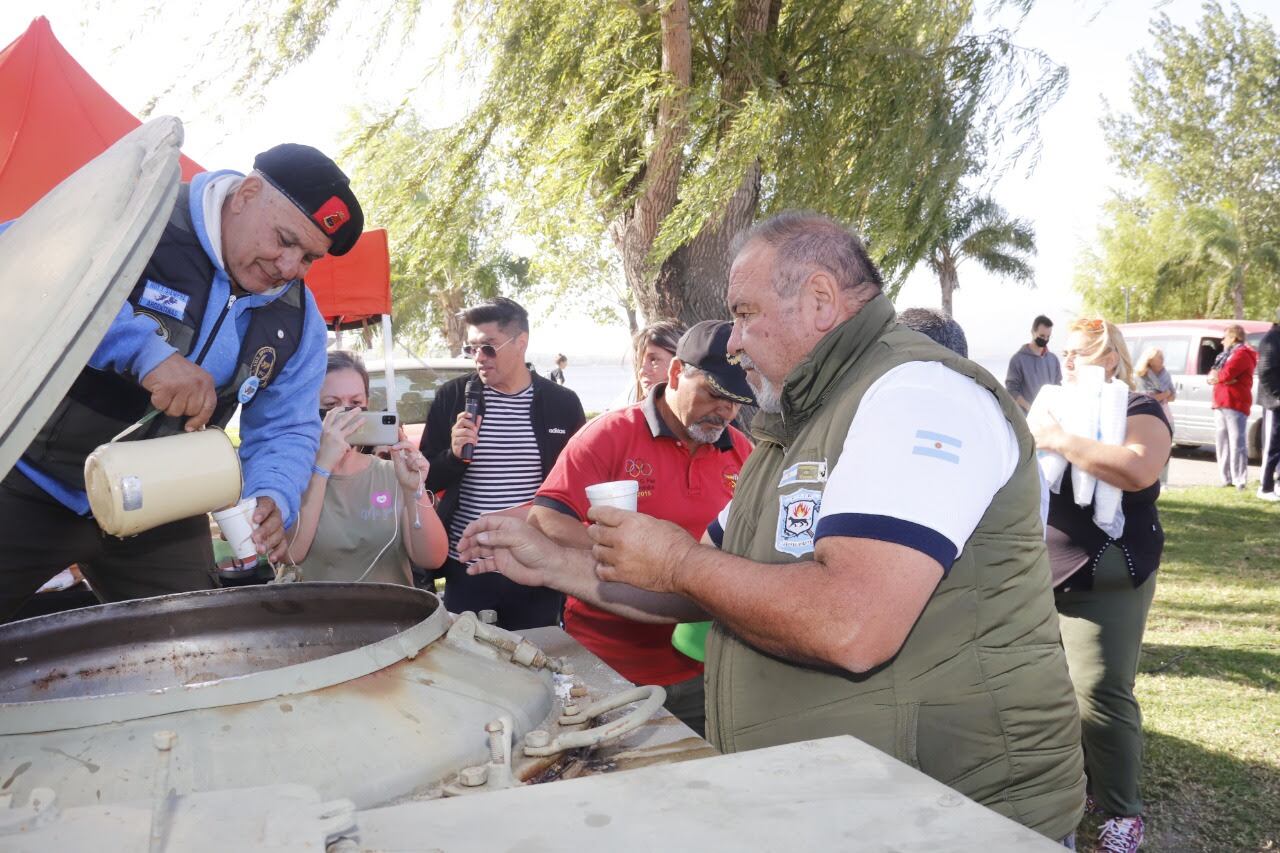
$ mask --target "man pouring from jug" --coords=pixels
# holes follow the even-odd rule
[[[0,620],[10,618],[39,587],[68,564],[77,563],[101,600],[112,601],[213,587],[211,539],[204,514],[165,524],[124,540],[106,535],[93,520],[85,491],[84,466],[88,453],[142,420],[126,439],[152,438],[227,423],[238,406],[242,406],[240,458],[246,498],[256,498],[254,541],[260,553],[283,559],[285,526],[294,521],[318,445],[317,397],[325,371],[325,323],[301,278],[323,254],[342,255],[351,249],[363,230],[363,214],[344,174],[330,158],[308,146],[284,143],[258,155],[248,176],[231,171],[204,172],[182,186],[161,237],[143,273],[83,371],[0,488]]]

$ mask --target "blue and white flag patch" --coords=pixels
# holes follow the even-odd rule
[[[960,458],[958,452],[964,444],[960,439],[940,433],[926,430],[917,430],[915,434],[915,443],[911,454],[931,457],[955,464],[959,464]]]
[[[145,283],[144,289],[140,302],[140,306],[154,310],[176,319],[182,319],[189,297],[184,294],[149,279]]]

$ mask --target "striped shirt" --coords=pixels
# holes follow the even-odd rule
[[[504,394],[486,386],[484,390],[485,407],[472,461],[458,487],[459,502],[449,524],[450,556],[458,560],[456,545],[467,525],[482,514],[512,507],[532,499],[543,480],[540,455],[531,419],[533,384],[515,394]]]

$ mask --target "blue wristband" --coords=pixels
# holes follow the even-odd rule
[[[313,464],[312,469],[313,473],[320,476],[324,479],[329,479],[331,475],[331,472],[317,465]]]

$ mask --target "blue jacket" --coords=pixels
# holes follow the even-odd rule
[[[321,426],[318,416],[319,391],[326,371],[326,332],[323,319],[308,290],[302,341],[277,378],[261,390],[259,400],[242,410],[240,455],[244,478],[243,497],[270,497],[278,505],[287,526],[293,523],[316,456]],[[158,335],[153,320],[137,314],[125,303],[87,364],[140,380],[177,350]],[[201,363],[220,389],[231,381],[237,366],[242,340],[253,310],[272,302],[297,283],[292,282],[265,294],[241,295],[236,299]],[[231,299],[231,281],[211,245],[204,216],[203,198],[213,179],[239,173],[222,171],[196,175],[190,187],[190,212],[200,243],[215,269],[198,339],[191,352],[203,350],[219,315]],[[49,476],[24,459],[17,464],[20,471],[61,503],[81,515],[90,515],[87,495]]]

